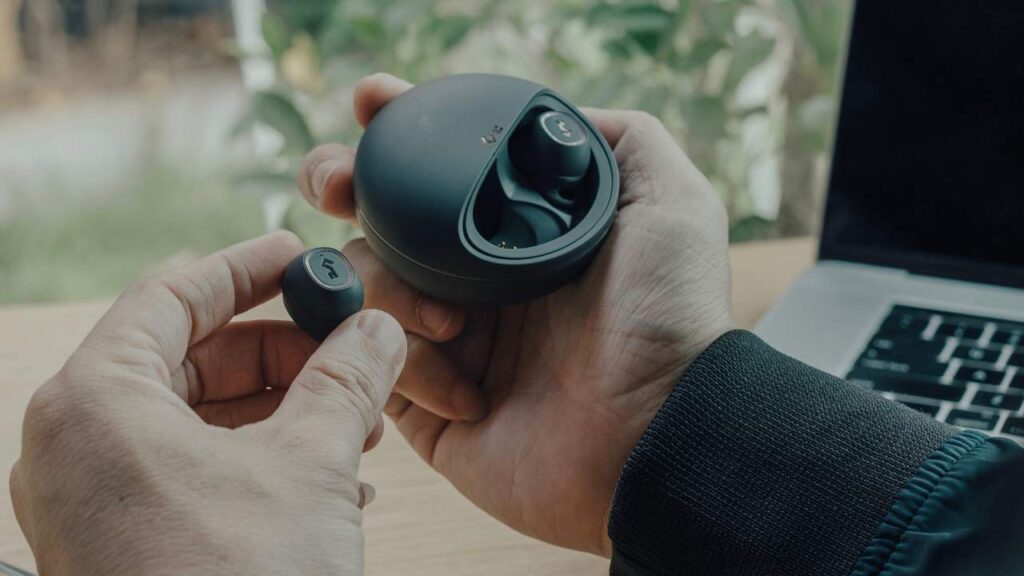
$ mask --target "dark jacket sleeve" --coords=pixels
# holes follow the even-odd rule
[[[1024,453],[1015,443],[949,427],[776,352],[752,334],[736,330],[720,338],[693,363],[659,411],[629,458],[619,481],[608,526],[614,550],[611,571],[614,576],[712,575],[843,575],[1024,574]]]

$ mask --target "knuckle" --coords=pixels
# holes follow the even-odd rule
[[[356,258],[360,258],[369,254],[370,252],[369,246],[365,238],[357,238],[349,241],[345,245],[341,250],[346,257],[351,259]]]
[[[20,458],[12,467],[9,474],[9,485],[13,503],[17,507],[21,496],[22,487],[21,484],[21,468],[22,464]]]
[[[303,385],[313,394],[355,411],[369,427],[375,422],[375,407],[383,403],[375,383],[381,377],[375,358],[367,358],[368,354],[359,354],[343,359],[326,357],[318,360],[309,367],[308,377],[303,380]]]
[[[26,424],[33,423],[46,423],[51,419],[60,418],[69,406],[68,394],[70,386],[62,386],[56,382],[57,377],[45,383],[33,394],[28,405],[25,416]]]
[[[23,472],[22,467],[24,465],[20,459],[12,466],[9,476],[9,489],[12,507],[16,519],[21,526],[27,537],[31,540],[32,535],[29,521],[28,500],[32,493],[27,493],[25,489]]]
[[[294,232],[290,230],[279,230],[274,233],[292,251],[297,253],[304,250],[304,244],[300,237]]]
[[[151,277],[135,281],[122,293],[122,298],[132,298],[145,297],[161,290],[159,281]]]
[[[79,451],[88,438],[108,436],[118,418],[116,396],[112,396],[109,378],[101,371],[86,367],[77,369],[70,363],[64,369],[37,389],[30,400],[24,417],[23,436],[24,447],[34,454],[51,455],[59,454],[64,450]]]
[[[25,448],[38,449],[36,453],[45,454],[56,452],[60,439],[67,436],[70,428],[83,417],[91,403],[86,397],[86,391],[83,386],[61,376],[57,376],[44,384],[33,395],[26,410],[23,429]]]
[[[646,134],[655,134],[666,130],[662,121],[650,113],[644,110],[635,110],[631,112],[632,117],[629,123],[634,126],[640,131]]]

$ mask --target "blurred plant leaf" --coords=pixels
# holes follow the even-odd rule
[[[454,16],[452,17],[435,20],[431,31],[440,39],[441,48],[446,51],[463,41],[468,33],[473,29],[475,23],[474,19],[468,16]]]
[[[739,219],[730,226],[729,238],[730,242],[746,242],[754,240],[767,239],[774,236],[774,223],[759,216],[750,216]]]
[[[251,111],[253,121],[265,124],[277,131],[284,138],[284,146],[282,152],[289,154],[304,154],[314,147],[316,143],[314,136],[309,128],[303,115],[296,107],[290,98],[281,93],[268,91],[260,91],[253,95]]]
[[[837,62],[846,42],[845,25],[849,17],[849,2],[812,0],[778,0],[781,14],[814,54],[816,61],[826,69],[826,74]]]
[[[234,124],[229,134],[229,140],[235,140],[248,133],[252,130],[255,124],[255,120],[250,103],[250,108],[243,113]]]
[[[703,9],[703,21],[709,35],[721,37],[727,37],[733,33],[735,21],[740,8],[750,3],[737,0],[718,0],[707,3]]]
[[[293,37],[292,45],[279,57],[279,71],[286,81],[293,87],[312,93],[319,93],[323,91],[325,82],[321,70],[320,58],[314,40],[305,32],[300,32]]]
[[[682,70],[692,70],[702,67],[706,67],[708,63],[718,52],[729,47],[727,43],[719,38],[701,38],[680,60],[679,65]]]
[[[272,12],[268,11],[263,14],[261,25],[263,38],[270,49],[275,60],[280,58],[288,49],[291,43],[291,33],[287,25],[279,16]]]
[[[686,99],[682,104],[682,110],[691,138],[705,139],[711,141],[721,138],[725,133],[726,110],[724,102],[721,98],[710,96],[697,96]]]
[[[766,60],[771,54],[774,48],[774,40],[755,34],[748,34],[737,39],[732,54],[732,58],[726,78],[725,86],[727,91],[734,91],[751,70]]]
[[[670,32],[675,21],[675,14],[662,8],[658,3],[614,4],[603,4],[596,6],[590,17],[593,23],[618,32],[619,37],[617,42],[622,53],[627,54],[634,48],[638,48],[650,55],[654,55]]]

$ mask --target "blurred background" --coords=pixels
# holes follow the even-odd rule
[[[293,177],[303,153],[319,142],[357,143],[360,131],[351,116],[351,89],[360,76],[382,69],[416,82],[452,73],[478,71],[515,74],[550,86],[582,105],[644,109],[661,118],[694,161],[709,176],[729,210],[733,242],[813,234],[817,229],[850,2],[841,0],[0,0],[0,304],[91,299],[114,295],[137,276],[186,262],[215,249],[281,226],[295,231],[309,244],[341,244],[356,233],[351,227],[315,214],[297,195]]]

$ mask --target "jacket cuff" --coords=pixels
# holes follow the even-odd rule
[[[762,574],[811,575],[849,574],[903,488],[923,461],[957,430],[807,366],[774,350],[750,332],[733,331],[717,340],[692,364],[651,423],[627,461],[618,484],[609,521],[609,535],[613,543],[612,573],[620,575],[703,574]]]
[[[950,438],[924,462],[904,488],[860,558],[851,576],[868,576],[880,574],[896,574],[940,576],[1019,574],[1024,566],[1024,537],[1019,528],[1024,502],[1020,487],[1024,484],[1024,452],[1014,441],[1004,438],[990,438],[979,432],[965,431]]]

